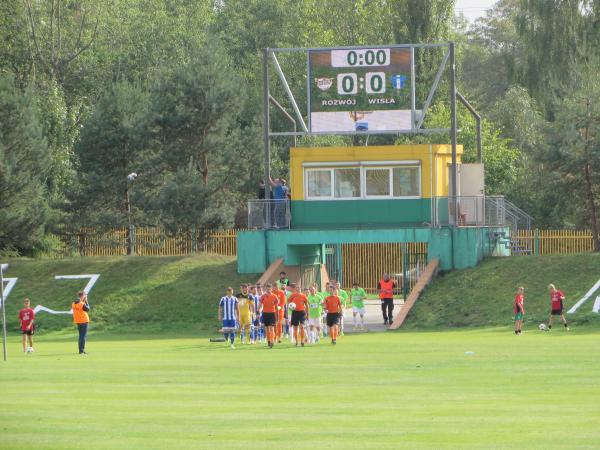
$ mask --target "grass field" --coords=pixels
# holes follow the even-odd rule
[[[241,282],[256,281],[257,275],[237,275],[235,258],[213,255],[200,255],[192,257],[117,257],[69,258],[58,260],[15,259],[11,261],[6,276],[19,278],[7,301],[7,315],[9,332],[18,332],[18,313],[24,297],[30,297],[34,306],[39,304],[55,310],[69,310],[78,290],[84,287],[88,280],[55,280],[54,275],[101,274],[90,294],[91,315],[94,330],[107,329],[123,329],[145,333],[169,331],[186,331],[196,333],[214,330],[216,322],[216,307],[227,286],[237,287]],[[65,317],[40,313],[35,321],[41,334],[71,328],[71,320]]]
[[[548,319],[550,307],[547,285],[554,282],[566,295],[565,308],[568,309],[580,299],[600,278],[600,254],[588,253],[581,254],[494,258],[486,259],[475,268],[453,271],[436,279],[417,302],[407,318],[404,327],[416,329],[436,329],[452,327],[485,327],[509,324],[512,320],[514,295],[518,286],[526,287],[525,296],[526,323],[537,324]],[[600,316],[592,312],[593,303],[598,292],[574,314],[566,317],[575,324],[596,327],[600,332]]]
[[[218,449],[291,448],[295,449],[500,448],[598,448],[600,441],[600,359],[599,332],[580,328],[569,333],[559,328],[547,334],[528,328],[523,336],[515,337],[508,328],[463,331],[382,333],[341,337],[336,348],[324,342],[314,347],[294,348],[285,343],[273,349],[245,346],[232,350],[220,343],[211,345],[206,338],[159,335],[130,337],[100,333],[89,336],[87,357],[76,355],[76,336],[54,335],[39,337],[35,355],[22,355],[19,341],[13,336],[9,343],[9,362],[0,364],[0,447],[4,449],[180,449],[197,448]]]

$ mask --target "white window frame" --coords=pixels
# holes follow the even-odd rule
[[[422,169],[420,164],[416,165],[412,164],[407,164],[405,165],[396,165],[391,168],[391,176],[390,181],[392,188],[391,192],[391,196],[396,199],[418,199],[422,198]],[[393,169],[396,168],[415,168],[415,166],[418,170],[418,195],[412,196],[394,196],[393,189]]]
[[[422,165],[420,160],[411,160],[409,161],[367,161],[345,162],[309,162],[303,164],[303,173],[304,199],[308,201],[325,201],[338,200],[342,201],[351,200],[403,199],[418,199],[422,198]],[[360,197],[335,197],[335,170],[341,168],[360,169]],[[418,168],[418,182],[419,190],[418,195],[412,196],[394,196],[393,187],[393,168]],[[389,173],[389,195],[366,195],[366,172],[370,169],[388,169]],[[313,171],[329,171],[331,178],[331,187],[330,196],[316,197],[309,197],[308,192],[307,173]]]
[[[311,168],[304,169],[304,192],[306,200],[332,200],[334,192],[334,177],[333,168],[325,167],[315,167]],[[308,175],[309,172],[318,172],[330,172],[330,196],[309,196]]]
[[[368,199],[384,199],[391,198],[393,193],[392,174],[392,168],[388,166],[377,166],[373,166],[363,167],[362,173],[361,188],[363,198]],[[388,186],[389,194],[385,195],[371,195],[367,194],[367,171],[372,170],[386,170],[387,168],[388,174]]]

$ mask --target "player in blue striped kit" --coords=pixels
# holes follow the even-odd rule
[[[231,348],[235,348],[234,344],[236,333],[236,321],[240,316],[238,299],[233,294],[233,288],[228,287],[226,293],[228,294],[220,299],[218,313],[219,320],[222,320],[224,338],[225,336],[225,341],[230,340]]]

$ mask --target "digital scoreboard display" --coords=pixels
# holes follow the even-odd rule
[[[393,131],[410,130],[412,126],[411,103],[411,48],[373,48],[371,49],[333,49],[309,51],[309,75],[310,79],[309,98],[310,123],[312,132],[332,132]]]

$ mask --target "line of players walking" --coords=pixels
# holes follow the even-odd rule
[[[253,344],[265,341],[271,349],[276,343],[281,343],[284,337],[288,337],[293,344],[302,346],[319,342],[322,337],[329,336],[333,345],[337,343],[337,337],[344,334],[344,309],[352,305],[354,328],[366,330],[364,321],[365,313],[364,301],[367,297],[366,291],[355,283],[350,293],[340,288],[340,283],[333,280],[326,283],[324,291],[320,292],[316,283],[304,289],[288,280],[283,272],[274,284],[241,285],[239,294],[233,295],[233,288],[228,288],[225,296],[220,299],[218,316],[222,323],[222,331],[226,341],[233,349],[238,329],[240,344]]]

